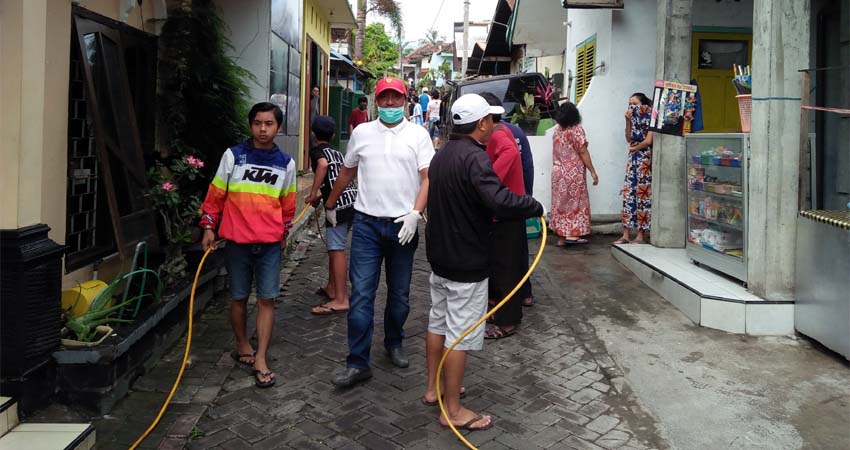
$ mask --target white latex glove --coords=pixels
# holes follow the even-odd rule
[[[393,222],[398,223],[402,223],[402,227],[398,235],[400,245],[405,245],[411,241],[417,230],[418,221],[420,217],[420,212],[416,210],[412,210],[411,212],[398,218]]]
[[[334,209],[326,209],[325,212],[325,216],[327,221],[334,227],[337,225],[336,211],[335,207]]]

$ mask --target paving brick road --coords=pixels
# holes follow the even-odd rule
[[[313,292],[323,283],[327,257],[322,241],[310,237],[298,245],[283,269],[284,293],[276,314],[276,328],[270,351],[270,365],[278,376],[277,386],[263,391],[253,387],[254,376],[234,364],[228,355],[234,344],[227,317],[226,295],[214,299],[198,321],[194,334],[191,364],[162,424],[141,448],[188,449],[464,449],[452,433],[438,425],[438,409],[420,404],[426,381],[424,343],[429,304],[428,269],[423,242],[417,252],[411,289],[411,312],[407,324],[405,346],[412,362],[408,369],[394,368],[382,350],[383,282],[378,295],[373,353],[373,379],[349,390],[337,390],[329,382],[335,369],[343,366],[347,348],[345,315],[322,317],[310,315],[309,308],[321,301]],[[629,449],[666,448],[651,419],[638,405],[614,363],[570,299],[570,289],[559,281],[562,277],[543,264],[534,276],[537,305],[526,309],[520,333],[507,339],[486,342],[484,351],[470,353],[465,382],[468,392],[464,405],[494,417],[495,428],[466,434],[471,443],[483,449]],[[148,374],[137,381],[132,392],[111,415],[98,421],[98,450],[125,448],[147,425],[169,389],[182,354],[182,341]]]

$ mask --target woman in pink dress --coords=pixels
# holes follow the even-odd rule
[[[556,246],[561,247],[572,244],[584,244],[589,242],[581,236],[589,235],[591,231],[589,198],[587,188],[586,171],[590,172],[594,185],[598,185],[598,178],[588,151],[588,143],[582,126],[580,113],[573,103],[567,102],[560,106],[556,118],[559,125],[554,132],[552,183],[552,206],[550,214],[550,227],[559,237]]]

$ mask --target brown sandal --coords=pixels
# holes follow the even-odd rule
[[[518,326],[506,327],[499,326],[494,324],[488,324],[485,329],[484,338],[494,340],[501,339],[515,334],[518,329]]]
[[[465,423],[461,425],[454,425],[457,430],[478,431],[482,431],[487,430],[493,427],[495,425],[491,417],[488,424],[480,427],[472,427],[473,424],[480,421],[484,419],[484,416],[480,415],[476,415],[474,418]],[[441,427],[445,428],[449,428],[449,425],[445,425],[440,423]]]

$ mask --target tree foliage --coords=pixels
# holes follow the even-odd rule
[[[208,175],[214,173],[221,155],[227,147],[247,137],[248,87],[246,81],[252,79],[252,75],[229,57],[226,52],[233,48],[226,35],[227,29],[212,0],[181,0],[170,12],[159,39],[161,47],[159,104],[163,139],[168,151],[166,156],[180,158],[186,155],[199,156],[208,162],[204,171]]]
[[[358,32],[356,36],[354,48],[354,57],[355,61],[363,59],[363,46],[365,45],[366,19],[368,13],[373,12],[389,19],[391,27],[395,30],[395,35],[401,36],[403,25],[401,9],[396,0],[357,0],[357,18]]]
[[[398,53],[398,46],[385,31],[384,23],[376,22],[368,25],[365,29],[365,36],[362,61],[364,68],[377,77],[381,77],[393,74],[393,69],[397,63]]]

